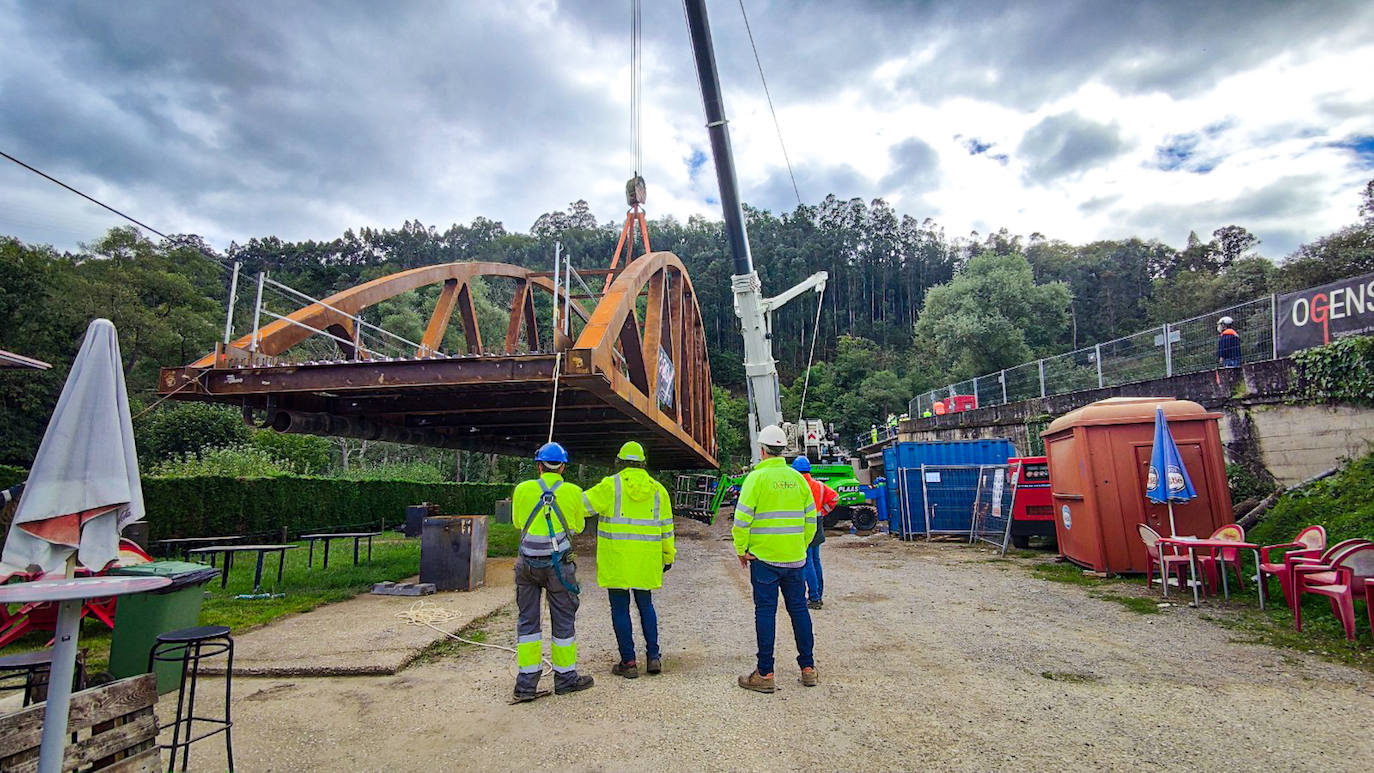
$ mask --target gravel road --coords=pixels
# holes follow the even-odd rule
[[[1073,770],[1202,769],[1367,770],[1374,766],[1374,677],[1289,651],[1233,642],[1231,633],[1182,606],[1148,617],[1088,596],[1083,588],[1039,580],[1013,562],[986,561],[986,554],[953,544],[896,543],[885,536],[833,538],[825,544],[826,608],[814,613],[821,686],[801,688],[785,612],[779,622],[778,693],[770,696],[741,691],[734,679],[752,668],[753,630],[747,578],[733,559],[726,527],[679,522],[679,560],[658,600],[666,673],[631,681],[609,675],[616,654],[605,593],[594,586],[591,546],[580,548],[584,603],[578,619],[580,666],[598,678],[593,690],[512,707],[506,703],[513,681],[513,657],[474,647],[387,677],[237,679],[234,684],[236,762],[242,771],[623,770]],[[222,744],[207,739],[192,754],[193,769],[223,770]],[[491,642],[513,641],[514,616],[508,608],[487,622]],[[219,682],[211,680],[201,695],[213,696]]]

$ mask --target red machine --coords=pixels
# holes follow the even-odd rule
[[[1012,507],[1011,540],[1016,548],[1028,548],[1030,536],[1055,536],[1055,528],[1048,462],[1045,456],[1012,458],[1008,460],[1016,480],[1015,497]]]
[[[935,401],[932,406],[932,414],[939,415],[973,410],[978,407],[976,395],[954,395],[950,397]]]

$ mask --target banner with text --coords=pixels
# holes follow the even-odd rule
[[[1277,296],[1277,354],[1281,357],[1309,348],[1324,345],[1338,338],[1374,332],[1374,274],[1367,274],[1296,292]]]

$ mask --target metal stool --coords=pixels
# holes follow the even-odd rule
[[[46,700],[52,652],[50,648],[41,650],[0,657],[0,691],[23,690],[23,707]],[[85,688],[86,680],[84,665],[85,650],[77,653],[73,690],[78,691]]]
[[[156,662],[181,662],[181,683],[178,696],[176,718],[173,724],[173,739],[170,745],[159,745],[163,749],[171,749],[168,772],[174,770],[178,748],[182,750],[181,771],[187,770],[190,744],[221,732],[225,733],[228,770],[233,771],[230,707],[233,657],[233,642],[227,626],[201,626],[167,632],[159,635],[149,657],[148,671],[152,671]],[[227,654],[228,659],[225,671],[225,705],[223,719],[194,716],[194,710],[199,662],[203,658]],[[198,721],[211,723],[219,726],[198,736],[193,735],[193,723]],[[187,680],[189,671],[189,691]]]

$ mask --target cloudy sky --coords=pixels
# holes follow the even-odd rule
[[[485,215],[525,232],[539,214],[584,197],[603,223],[624,217],[623,182],[630,175],[629,0],[458,2],[0,2],[0,148],[165,231],[200,233],[218,247],[268,234],[292,240],[333,238],[352,226],[396,227],[408,218],[441,227]],[[1038,0],[1034,2],[745,1],[802,199],[884,197],[904,214],[934,218],[951,236],[1007,228],[1076,242],[1137,235],[1181,246],[1191,229],[1203,235],[1232,222],[1256,232],[1270,258],[1355,220],[1359,190],[1374,172],[1374,2]],[[683,12],[675,0],[644,2],[643,155],[651,216],[721,215]],[[774,212],[797,204],[736,0],[711,0],[710,10],[744,199]],[[65,248],[92,239],[116,221],[100,210],[0,158],[0,232]]]

